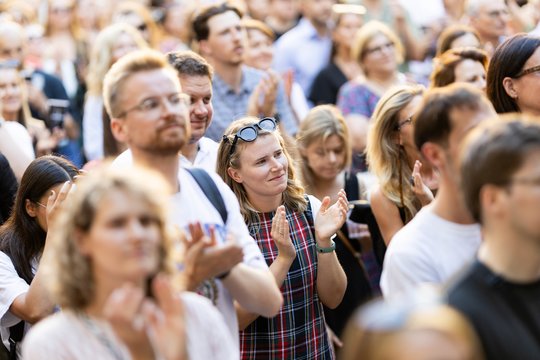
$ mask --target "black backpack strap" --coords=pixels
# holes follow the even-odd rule
[[[21,343],[24,333],[25,321],[21,321],[13,326],[9,328],[9,359],[14,360],[18,359],[17,348],[17,343]]]
[[[217,186],[214,181],[206,171],[202,169],[198,168],[185,168],[195,180],[199,186],[216,209],[220,214],[224,224],[227,222],[228,214],[223,198]]]

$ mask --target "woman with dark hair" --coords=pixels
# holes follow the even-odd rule
[[[518,112],[526,112],[540,116],[540,103],[537,98],[540,91],[540,83],[539,79],[540,71],[540,38],[524,34],[517,34],[503,42],[495,51],[489,65],[487,75],[487,96],[492,103],[497,113]]]
[[[38,262],[46,258],[49,253],[46,239],[49,222],[55,215],[59,206],[68,194],[73,180],[79,173],[78,169],[70,162],[62,158],[54,156],[43,156],[31,162],[24,174],[17,194],[11,215],[0,229],[0,310],[1,324],[0,329],[2,341],[8,349],[13,338],[17,343],[22,339],[14,339],[14,333],[19,333],[21,338],[26,322],[32,324],[53,312],[54,305],[48,296],[43,286],[44,277],[38,269]]]
[[[341,7],[333,6],[333,12],[335,15],[335,23],[332,33],[332,45],[331,56],[329,64],[319,72],[313,83],[309,99],[314,105],[329,104],[336,104],[339,90],[342,85],[362,74],[362,71],[358,62],[352,53],[351,47],[354,36],[363,23],[362,15],[365,10],[362,6],[345,4],[341,4]]]
[[[430,78],[432,87],[443,87],[455,82],[465,82],[473,85],[483,91],[485,91],[486,85],[486,71],[488,63],[488,57],[486,51],[472,47],[465,48],[455,48],[447,51],[439,57],[434,60],[434,68]]]
[[[440,56],[447,51],[451,49],[463,47],[473,47],[480,48],[480,40],[478,34],[472,27],[461,24],[454,24],[445,28],[438,37],[436,49],[436,56]]]

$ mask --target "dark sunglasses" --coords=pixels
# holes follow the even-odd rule
[[[275,118],[265,117],[257,123],[240,128],[234,137],[229,153],[229,157],[234,153],[238,138],[246,142],[252,142],[256,140],[258,136],[260,130],[269,131],[274,131],[277,126]],[[223,135],[223,141],[231,141],[227,135]]]

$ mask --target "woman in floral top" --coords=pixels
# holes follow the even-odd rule
[[[284,299],[284,305],[276,317],[269,319],[250,314],[241,308],[237,308],[241,331],[240,338],[241,359],[333,359],[334,357],[325,327],[323,304],[333,309],[340,304],[348,282],[335,253],[335,244],[331,238],[345,222],[348,204],[344,190],[339,191],[337,203],[330,207],[330,197],[323,198],[322,203],[312,196],[306,196],[294,173],[292,160],[286,149],[274,119],[268,118],[260,119],[250,117],[234,121],[226,131],[218,151],[218,173],[233,190],[239,199],[241,210],[251,233],[257,242],[277,282],[281,287]]]

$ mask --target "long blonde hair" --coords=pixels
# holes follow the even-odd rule
[[[88,95],[102,96],[103,80],[105,75],[113,63],[113,49],[120,35],[125,34],[129,35],[133,40],[139,49],[143,49],[148,48],[148,45],[139,32],[130,25],[122,23],[118,23],[109,26],[100,31],[94,42],[91,52],[88,74],[86,79],[88,88]]]
[[[420,204],[412,190],[409,180],[412,175],[412,169],[409,164],[406,151],[397,141],[397,132],[399,124],[399,112],[409,104],[414,97],[422,95],[424,90],[423,86],[399,86],[391,89],[381,98],[375,109],[373,116],[373,123],[369,131],[366,149],[366,155],[370,171],[377,176],[382,194],[398,206],[406,210],[406,221],[410,220],[419,210]]]
[[[246,223],[250,223],[258,220],[258,212],[250,202],[248,198],[247,193],[243,185],[233,180],[229,175],[227,171],[229,167],[236,169],[241,169],[240,155],[246,146],[245,142],[239,138],[237,142],[234,153],[229,156],[230,151],[235,134],[243,127],[257,123],[259,119],[255,117],[245,117],[232,122],[225,131],[225,135],[219,146],[217,162],[217,172],[228,186],[233,190],[239,201],[240,209]],[[259,130],[258,136],[275,136],[278,140],[288,163],[287,171],[288,175],[287,187],[283,194],[283,204],[287,207],[298,212],[304,212],[307,207],[307,202],[304,196],[305,192],[300,182],[296,177],[294,167],[293,160],[289,153],[278,128],[273,131]]]
[[[307,157],[303,154],[308,147],[313,143],[321,140],[324,144],[327,139],[333,135],[337,135],[342,142],[345,152],[345,160],[342,170],[349,167],[351,163],[352,153],[352,147],[351,147],[348,127],[341,112],[334,105],[319,105],[310,110],[304,121],[300,124],[300,128],[297,134],[297,144],[300,150],[301,161],[300,162],[300,175],[304,186],[308,192],[312,191],[314,186],[316,177],[308,163]]]

